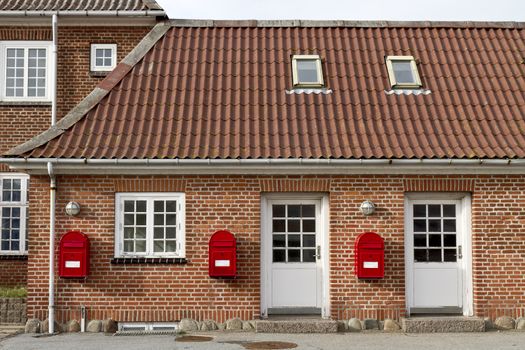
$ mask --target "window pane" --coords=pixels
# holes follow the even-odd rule
[[[456,262],[456,249],[444,249],[444,261],[447,262]]]
[[[124,201],[124,211],[127,212],[133,212],[134,210],[134,201],[132,201],[126,200],[128,201]]]
[[[166,239],[175,239],[176,237],[176,228],[174,227],[167,227],[166,230]]]
[[[133,239],[134,237],[134,229],[131,227],[125,227],[124,230],[124,238],[127,239]]]
[[[415,235],[414,236],[414,246],[417,247],[425,247],[427,246],[426,237],[428,237],[424,234],[417,234]]]
[[[456,247],[456,235],[454,234],[447,234],[445,235],[444,236],[444,246],[447,247]]]
[[[164,225],[164,215],[162,214],[155,214],[154,217],[154,224],[155,226]]]
[[[455,232],[456,230],[456,220],[452,219],[444,219],[443,222],[443,231],[446,232]]]
[[[285,247],[286,245],[285,235],[273,235],[273,247]]]
[[[19,241],[17,240],[12,240],[11,243],[11,250],[14,251],[18,250],[20,249],[19,245]]]
[[[320,79],[319,80],[317,69],[317,60],[313,59],[300,59],[296,61],[297,65],[298,83],[318,83]]]
[[[301,250],[297,249],[289,249],[288,252],[288,262],[300,262],[300,256]]]
[[[441,235],[429,235],[429,247],[441,247]]]
[[[288,220],[288,232],[300,232],[301,228],[300,227],[300,220]]]
[[[454,217],[456,216],[455,209],[455,205],[443,205],[443,216],[446,217]]]
[[[288,217],[300,217],[301,210],[301,206],[299,205],[288,205]]]
[[[164,239],[164,228],[162,227],[155,227],[154,230],[154,239]]]
[[[11,249],[10,248],[9,241],[2,241],[1,244],[1,250],[7,251]]]
[[[135,244],[135,246],[136,252],[137,252],[141,253],[146,252],[146,242],[145,240],[139,241],[137,240]]]
[[[415,249],[414,252],[414,261],[417,262],[426,262],[427,260],[427,250],[425,249]]]
[[[166,201],[166,212],[175,212],[177,211],[177,207],[176,203],[178,202],[174,201]]]
[[[303,235],[303,247],[314,247],[315,245],[315,235]]]
[[[146,225],[146,215],[144,214],[136,214],[136,225]]]
[[[301,245],[301,236],[299,235],[288,235],[288,247],[300,247]]]
[[[172,241],[166,241],[165,250],[167,252],[175,252],[176,250],[176,241],[170,240]]]
[[[431,217],[441,217],[441,205],[428,205],[428,216]]]
[[[154,244],[154,252],[164,252],[164,241],[155,241]]]
[[[428,231],[431,232],[441,232],[441,220],[437,220],[433,219],[435,220],[428,220]]]
[[[426,205],[414,205],[413,208],[413,216],[416,217],[426,217]]]
[[[315,205],[303,205],[302,208],[302,217],[315,217]]]
[[[286,221],[284,220],[273,220],[273,232],[284,232],[286,231],[285,226]]]
[[[154,201],[154,211],[157,212],[164,212],[164,201]]]
[[[146,237],[146,228],[144,227],[137,227],[135,231],[135,237],[138,239],[145,239]]]
[[[286,206],[284,205],[273,205],[272,208],[272,213],[273,217],[284,217],[286,216],[285,213]]]
[[[174,214],[167,214],[166,217],[166,225],[176,225],[176,215]]]
[[[415,83],[415,78],[414,78],[410,61],[393,61],[392,64],[393,69],[395,77],[396,83],[400,84],[407,83]]]
[[[124,225],[133,225],[134,223],[134,215],[132,214],[125,214],[124,217]]]
[[[303,220],[303,232],[315,232],[315,220]]]
[[[315,250],[313,249],[305,249],[307,250],[303,250],[303,262],[314,262],[316,261],[315,254]]]
[[[429,249],[428,252],[428,261],[431,262],[441,262],[442,260],[441,253],[441,249]]]
[[[422,220],[421,219],[417,220],[414,220],[414,232],[426,232],[426,220]]]
[[[274,249],[273,252],[273,262],[285,262],[285,250],[280,250]]]

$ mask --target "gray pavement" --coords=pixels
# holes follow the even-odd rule
[[[19,335],[0,341],[0,350],[60,350],[65,349],[86,350],[90,349],[103,350],[109,349],[116,350],[150,349],[161,350],[165,349],[192,350],[244,350],[243,343],[255,341],[279,341],[292,342],[298,344],[297,349],[318,350],[322,349],[331,350],[363,349],[370,350],[383,349],[426,350],[443,349],[447,350],[458,349],[464,350],[525,349],[525,332],[509,331],[505,332],[469,333],[425,334],[408,334],[400,333],[390,334],[378,332],[331,334],[274,334],[214,332],[194,334],[212,336],[213,340],[209,342],[197,343],[184,343],[175,341],[175,336],[111,336],[98,333],[94,334],[64,334],[48,337],[37,338],[26,334]]]

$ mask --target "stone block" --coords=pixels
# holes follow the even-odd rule
[[[33,334],[38,333],[40,333],[40,320],[36,319],[31,319],[27,321],[25,327],[25,333]]]
[[[360,320],[356,318],[353,318],[348,321],[348,330],[352,332],[358,332],[362,330],[363,329],[362,324]]]
[[[198,331],[199,330],[199,326],[198,322],[192,319],[186,318],[185,318],[181,320],[179,324],[179,329],[186,332]]]
[[[96,333],[101,331],[102,329],[102,322],[99,320],[90,320],[86,328],[86,330],[87,332]]]
[[[364,322],[364,329],[369,330],[379,330],[379,324],[377,319],[365,319]]]
[[[496,329],[501,330],[507,330],[514,329],[515,327],[515,321],[512,317],[506,316],[501,316],[496,319],[494,323]]]
[[[242,320],[239,319],[239,318],[235,318],[226,321],[226,329],[229,330],[242,330],[243,324]]]
[[[42,322],[41,321],[40,330],[41,328],[41,333],[49,333],[49,321],[50,320],[46,319]],[[54,325],[54,333],[59,333],[61,329],[59,324],[55,320]]]
[[[383,328],[385,332],[393,332],[397,331],[401,329],[400,325],[394,320],[390,319],[385,319],[384,322],[384,328]]]

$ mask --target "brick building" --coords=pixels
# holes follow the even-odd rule
[[[51,124],[51,103],[54,87],[54,58],[52,50],[52,15],[57,13],[58,35],[56,84],[57,106],[57,120],[61,118],[85,97],[142,38],[165,13],[154,1],[80,1],[0,1],[0,153],[4,153],[11,148],[46,130]],[[0,246],[0,286],[25,285],[27,272],[27,249],[25,241],[27,231],[25,223],[28,213],[27,208],[31,196],[27,194],[27,174],[10,171],[6,165],[0,163],[0,188],[4,189],[0,204],[3,231]]]
[[[56,278],[57,317],[63,321],[78,317],[80,304],[86,306],[91,319],[111,317],[120,322],[166,322],[188,317],[197,319],[258,318],[274,313],[315,313],[327,318],[372,317],[380,318],[431,312],[479,316],[522,315],[525,307],[525,217],[522,210],[525,203],[525,109],[524,82],[525,28],[522,23],[472,23],[256,21],[173,21],[158,24],[99,86],[56,125],[29,141],[9,151],[3,159],[11,168],[31,174],[29,281],[28,316],[44,319],[47,314],[48,233],[50,178],[56,178],[56,244],[69,230],[80,230],[89,237],[91,248],[90,273],[86,279]],[[208,241],[216,230],[230,230],[237,239],[237,277],[231,280],[208,277]],[[354,273],[354,242],[362,232],[375,232],[385,241],[384,278],[358,278]],[[80,215],[68,217],[62,209],[72,200],[81,205]],[[379,269],[380,261],[364,261],[363,269]],[[51,162],[54,174],[47,174]]]

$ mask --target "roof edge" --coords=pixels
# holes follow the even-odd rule
[[[160,22],[151,29],[150,31],[139,43],[117,66],[106,78],[102,81],[78,104],[55,125],[24,143],[13,148],[6,152],[5,156],[19,156],[41,146],[59,136],[79,121],[110,92],[112,88],[118,84],[124,77],[151,49],[164,34],[169,30],[170,26],[167,22]]]
[[[217,20],[195,19],[170,19],[171,26],[180,27],[361,27],[365,28],[374,27],[382,28],[389,27],[414,27],[437,28],[516,28],[521,29],[525,28],[525,22],[507,21],[392,21],[372,20],[368,21],[364,20],[301,20],[297,19],[283,20]]]
[[[163,10],[150,9],[152,10],[0,10],[0,17],[48,17],[53,15],[64,16],[89,17],[103,16],[118,17],[166,17],[166,12]]]

